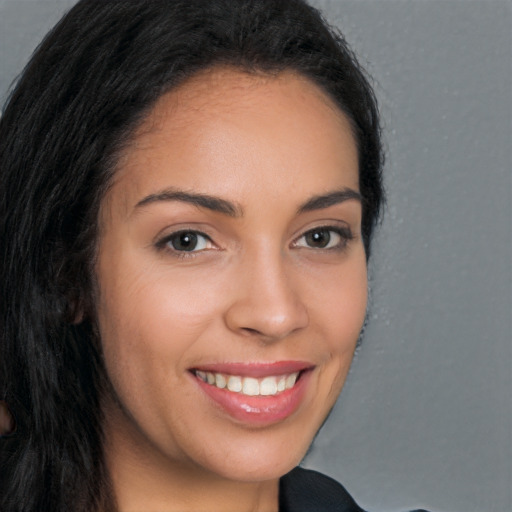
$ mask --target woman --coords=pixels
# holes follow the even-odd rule
[[[328,510],[361,510],[341,486],[328,478],[296,468],[342,388],[365,317],[367,292],[366,266],[383,196],[381,180],[382,158],[378,114],[371,86],[343,39],[327,28],[317,12],[299,0],[169,0],[100,2],[81,0],[44,40],[23,74],[4,111],[0,128],[2,259],[2,345],[0,397],[8,403],[16,420],[15,433],[1,441],[1,511],[7,511]]]

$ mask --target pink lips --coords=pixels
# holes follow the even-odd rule
[[[195,380],[203,392],[218,406],[231,417],[243,423],[261,426],[276,423],[285,419],[295,412],[299,406],[306,391],[313,366],[308,363],[297,361],[281,361],[270,363],[227,363],[202,365],[193,369],[207,372],[246,377],[251,377],[259,379],[269,376],[277,376],[300,372],[299,378],[292,388],[270,396],[250,396],[220,388],[209,384],[194,376]]]

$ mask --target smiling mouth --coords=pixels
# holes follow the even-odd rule
[[[311,378],[315,365],[306,362],[296,361],[279,361],[270,363],[220,363],[203,365],[189,369],[190,373],[206,396],[232,418],[241,423],[257,427],[263,427],[281,422],[293,414],[300,406],[311,382]]]
[[[226,389],[232,392],[248,396],[274,396],[293,388],[301,375],[305,370],[298,371],[286,374],[272,376],[272,375],[259,378],[237,375],[231,375],[223,373],[219,373],[200,370],[195,369],[191,371],[197,378],[206,383],[219,389]]]

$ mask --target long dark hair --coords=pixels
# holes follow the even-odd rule
[[[114,500],[109,498],[108,479],[103,460],[100,397],[107,384],[99,341],[92,318],[93,269],[99,204],[108,186],[118,153],[159,97],[199,71],[214,66],[232,66],[247,72],[275,74],[288,68],[308,77],[330,96],[351,121],[359,151],[360,190],[363,198],[363,237],[368,258],[372,233],[379,216],[383,195],[381,177],[382,155],[378,112],[372,88],[343,37],[328,27],[316,10],[299,0],[80,0],[40,44],[11,95],[0,122],[0,297],[0,398],[7,401],[17,421],[16,433],[0,441],[0,511],[5,512],[73,512],[115,509]]]

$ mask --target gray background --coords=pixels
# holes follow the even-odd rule
[[[386,178],[389,201],[386,217],[377,239],[371,271],[372,307],[366,337],[356,357],[346,386],[331,418],[318,437],[304,464],[339,478],[363,507],[379,512],[396,511],[422,506],[434,512],[512,512],[512,186],[511,173],[512,97],[512,0],[314,0],[332,23],[340,27],[374,77],[385,120],[388,151]],[[0,0],[0,97],[3,103],[10,85],[45,32],[74,1],[70,0]]]

